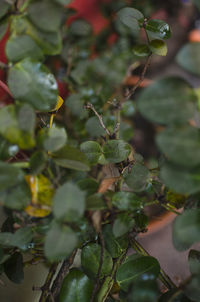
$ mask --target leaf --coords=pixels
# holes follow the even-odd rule
[[[185,123],[194,116],[195,108],[195,102],[198,100],[193,90],[190,86],[184,79],[176,77],[171,77],[163,79],[157,81],[143,90],[138,99],[138,108],[141,114],[150,121],[162,124],[174,124]]]
[[[112,200],[112,204],[120,210],[123,211],[130,210],[134,211],[142,209],[143,207],[142,203],[139,197],[133,193],[131,192],[124,192],[120,191],[122,192],[117,192],[113,195]]]
[[[142,13],[136,9],[130,7],[126,7],[119,10],[119,12],[117,14],[118,18],[120,19],[122,23],[129,27],[134,33],[138,34],[140,29],[140,23],[141,25],[144,20],[144,17]]]
[[[200,169],[196,168],[188,170],[183,168],[179,166],[173,165],[169,163],[165,163],[161,168],[160,174],[161,178],[166,185],[167,186],[173,190],[178,193],[185,194],[193,194],[200,191]]]
[[[179,65],[187,71],[188,71],[198,76],[200,76],[200,72],[198,67],[200,63],[200,58],[199,54],[200,50],[200,43],[198,42],[194,42],[192,43],[188,43],[183,46],[178,53],[176,57],[176,60]]]
[[[0,5],[0,18],[1,18],[7,13],[11,6],[11,4],[10,4],[6,1],[5,0],[1,0]]]
[[[80,118],[81,119],[86,117],[87,116],[87,112],[84,108],[84,100],[82,100],[82,95],[78,93],[74,93],[74,94],[69,95],[66,100],[65,104],[67,108],[69,108],[71,113],[76,116]]]
[[[87,197],[86,202],[86,209],[89,210],[101,210],[107,208],[105,202],[102,197],[100,193],[96,193],[96,194],[91,195]]]
[[[6,44],[6,49],[5,47],[6,55],[7,57],[10,61],[15,62],[19,61],[25,58],[31,58],[37,60],[43,60],[44,56],[41,50],[31,37],[27,35],[22,35],[20,36],[11,36],[8,40]]]
[[[65,5],[71,4],[69,3],[72,2],[72,0],[55,0],[58,4]]]
[[[47,163],[48,158],[46,153],[42,151],[37,151],[32,154],[32,155],[29,162],[30,164],[31,173],[32,175],[36,175],[42,172],[44,169]]]
[[[45,254],[49,261],[53,262],[56,261],[60,261],[65,259],[68,258],[76,246],[77,246],[78,242],[77,234],[69,227],[64,225],[62,226],[54,222],[51,227],[46,236],[44,246],[44,250]]]
[[[53,128],[44,128],[39,131],[37,139],[40,146],[41,146],[47,151],[54,152],[60,149],[66,144],[67,140],[67,134],[65,130],[65,128],[51,127]]]
[[[101,246],[95,243],[90,243],[83,247],[81,255],[81,264],[84,271],[90,278],[94,279],[97,275],[98,270],[100,261],[101,250]],[[102,278],[110,273],[112,269],[113,263],[112,259],[110,255],[106,249],[104,249],[103,263],[101,271],[100,278]]]
[[[200,275],[197,275],[193,277],[184,288],[184,292],[188,298],[189,298],[193,301],[191,302],[199,302],[200,292],[199,283],[200,285]]]
[[[50,32],[54,32],[58,30],[59,30],[60,24],[61,26],[63,8],[57,5],[52,1],[45,0],[41,2],[41,1],[38,0],[33,2],[28,6],[28,16],[35,26],[39,27],[39,29],[45,31]],[[39,13],[39,17],[38,19],[38,15]]]
[[[121,236],[127,233],[132,230],[133,227],[135,223],[134,219],[127,214],[119,214],[117,217],[117,219],[115,219],[112,230],[114,235],[116,238]]]
[[[16,145],[12,145],[6,140],[2,137],[0,135],[0,160],[6,160],[10,158],[11,157],[15,156],[19,151],[19,147]]]
[[[200,209],[193,209],[191,210],[185,210],[183,214],[177,216],[173,224],[173,230],[172,235],[173,243],[176,249],[181,251],[184,250],[188,249],[190,246],[196,242],[200,241],[200,235],[199,231],[200,225]]]
[[[9,279],[10,280],[15,283],[18,284],[22,283],[24,279],[23,262],[23,258],[21,253],[17,252],[15,252],[4,264],[4,271],[6,275]]]
[[[17,247],[22,250],[27,250],[30,242],[31,242],[33,236],[32,231],[33,230],[29,227],[23,227],[25,228],[21,228],[14,233],[5,232],[1,232],[0,235],[0,245],[7,247]]]
[[[200,251],[198,251],[193,249],[189,251],[188,259],[189,263],[189,267],[191,274],[200,274]]]
[[[150,54],[150,50],[148,46],[149,45],[143,44],[139,44],[141,45],[136,45],[133,47],[133,51],[136,56],[143,57],[148,56]]]
[[[61,290],[59,296],[59,301],[62,302],[87,302],[89,301],[92,294],[93,286],[93,284],[89,278],[81,271],[77,269],[73,268],[65,278],[62,284]]]
[[[148,169],[143,165],[139,163],[135,163],[130,173],[125,176],[125,181],[130,188],[135,192],[137,192],[144,191],[146,187],[150,177],[150,173]]]
[[[103,152],[101,147],[97,142],[93,141],[89,141],[82,143],[80,146],[80,150],[84,153],[91,165],[95,165],[97,164],[99,159]]]
[[[25,102],[32,105],[36,110],[43,111],[49,111],[56,106],[58,95],[57,84],[53,74],[50,73],[46,66],[43,65],[39,62],[29,59],[25,59],[19,62],[10,68],[8,78],[8,85],[10,90],[14,97],[20,101]]]
[[[112,231],[112,226],[109,224],[108,224],[103,227],[103,235],[105,243],[105,247],[112,257],[112,258],[116,258],[120,257],[125,250],[126,250],[128,243],[126,239],[122,240],[121,238],[119,239],[117,239],[114,235]]]
[[[56,105],[50,112],[58,111],[61,107],[63,105],[64,101],[59,95],[57,101]]]
[[[8,21],[6,20],[7,21],[0,22],[0,42],[4,36],[5,35],[8,28]]]
[[[22,170],[16,167],[12,166],[13,165],[5,162],[1,162],[0,160],[0,190],[4,190],[16,184],[18,184],[24,181],[24,174]]]
[[[191,302],[191,300],[185,296],[183,292],[178,289],[172,289],[168,291],[160,297],[159,302]]]
[[[105,135],[105,131],[101,126],[97,117],[96,116],[92,116],[94,117],[89,118],[86,123],[85,126],[87,132],[89,133],[91,137],[99,137]],[[103,121],[105,120],[103,117]]]
[[[149,35],[150,32],[150,36],[151,38],[151,33],[153,33],[153,37],[155,38],[162,39],[169,39],[171,36],[171,30],[168,24],[162,20],[156,19],[150,19],[145,26],[145,29]]]
[[[157,145],[170,161],[181,166],[191,168],[200,164],[200,146],[199,133],[198,129],[190,126],[185,126],[181,127],[171,127],[166,129],[158,134],[156,138]]]
[[[155,258],[148,256],[140,256],[132,260],[124,262],[119,268],[116,275],[116,278],[119,283],[121,289],[125,290],[123,291],[128,291],[129,285],[143,275],[150,274],[153,276],[151,277],[157,278],[159,274],[160,270],[160,266],[158,262]]]
[[[117,163],[121,162],[126,159],[129,155],[131,151],[131,148],[129,144],[122,140],[110,140],[108,141],[107,141],[103,148],[103,152],[106,160],[107,160],[112,163]]]
[[[65,221],[76,221],[80,219],[83,216],[85,208],[85,192],[81,191],[78,186],[72,183],[66,183],[57,189],[53,201],[53,212],[55,217],[60,220]]]
[[[167,46],[165,42],[161,40],[157,39],[154,39],[156,40],[152,40],[149,44],[149,47],[152,52],[152,53],[162,56],[166,56],[167,52]]]
[[[145,272],[145,274],[141,276],[138,280],[135,281],[129,295],[130,299],[127,301],[132,302],[132,301],[136,302],[153,302],[158,301],[159,292],[158,285],[155,279],[152,280],[152,275],[150,274],[146,274]],[[134,301],[133,299],[134,296]]]
[[[77,184],[81,190],[86,192],[87,196],[89,196],[97,192],[99,184],[98,183],[95,179],[91,178],[83,178],[85,179],[81,179]]]
[[[17,105],[10,105],[0,108],[0,134],[11,143],[16,144],[23,149],[29,149],[35,146],[35,141],[34,137],[35,119],[35,114],[33,108],[27,104]]]
[[[84,20],[79,19],[75,20],[71,23],[70,28],[70,30],[69,28],[71,34],[75,36],[83,37],[87,37],[87,36],[91,35],[92,31],[91,25],[87,22]]]
[[[89,171],[90,169],[88,162],[84,154],[78,149],[69,145],[67,145],[63,147],[63,148],[56,152],[51,154],[51,155],[54,160],[56,164],[62,167],[71,169],[75,170],[84,171]]]

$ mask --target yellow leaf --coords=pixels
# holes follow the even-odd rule
[[[51,212],[51,209],[41,207],[37,207],[33,205],[28,205],[25,209],[25,211],[29,216],[41,218],[42,217],[48,216]]]
[[[56,102],[56,107],[49,112],[52,112],[57,111],[59,109],[61,109],[59,108],[63,105],[64,101],[60,96],[58,96],[57,103]]]

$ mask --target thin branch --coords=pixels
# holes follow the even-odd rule
[[[95,285],[93,289],[91,297],[90,302],[94,302],[96,292],[97,292],[99,284],[100,277],[102,269],[104,256],[105,248],[105,244],[103,236],[101,229],[99,233],[99,238],[101,247],[101,251],[100,258],[99,266],[96,279]]]
[[[164,271],[165,270],[160,269],[159,279],[168,289],[177,288],[173,281],[170,278]],[[133,249],[139,254],[145,256],[150,256],[150,255],[140,244],[137,240],[130,237],[130,243]]]
[[[86,103],[88,104],[84,107],[87,109],[91,109],[97,117],[99,120],[100,124],[107,134],[108,135],[110,136],[111,135],[110,131],[106,128],[105,124],[104,124],[102,116],[100,115],[99,114],[91,103]]]
[[[58,264],[56,263],[51,266],[48,274],[44,284],[41,288],[42,292],[39,302],[46,302],[48,297],[50,293],[50,289],[51,283],[53,279],[57,269]]]
[[[150,61],[152,57],[152,52],[148,57],[145,64],[142,72],[140,77],[136,83],[133,88],[130,89],[128,93],[125,97],[124,101],[125,101],[129,100],[131,96],[135,93],[136,90],[140,85],[143,81],[148,68],[150,63]]]
[[[77,252],[77,249],[75,249],[72,253],[69,259],[65,260],[64,261],[55,279],[51,288],[51,295],[54,299],[59,294],[62,283],[65,277],[69,271],[70,268],[73,263],[75,257]]]
[[[13,98],[13,97],[8,87],[5,83],[0,80],[0,87],[4,90]]]

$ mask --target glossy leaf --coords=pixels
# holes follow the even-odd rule
[[[28,16],[35,26],[39,27],[40,29],[41,30],[49,32],[53,32],[58,30],[60,26],[62,19],[62,14],[63,8],[57,5],[52,1],[41,1],[37,0],[33,2],[28,6]],[[39,17],[38,19],[38,15],[39,13]]]
[[[169,39],[171,36],[171,30],[168,24],[162,20],[156,19],[152,19],[148,21],[145,27],[145,31],[146,29],[149,34],[150,31],[150,36],[152,32],[154,37],[154,38],[163,39]]]
[[[69,145],[67,145],[63,147],[63,148],[56,152],[51,154],[56,164],[62,167],[63,167],[75,170],[84,171],[89,171],[90,169],[87,159],[83,153],[78,149]]]
[[[102,154],[102,149],[100,145],[97,142],[93,141],[88,141],[81,144],[80,149],[85,155],[90,163],[90,164],[94,165],[97,164],[99,159]]]
[[[154,40],[153,40],[149,43],[149,47],[152,53],[162,56],[166,56],[167,52],[167,46],[165,42],[161,40],[157,39]]]
[[[130,173],[125,176],[125,181],[130,188],[135,192],[137,192],[144,191],[146,187],[150,177],[150,173],[148,169],[143,165],[139,163],[136,163],[133,167]]]
[[[11,91],[14,97],[20,101],[25,102],[32,105],[36,110],[43,111],[49,111],[56,106],[58,94],[56,81],[54,77],[45,66],[40,63],[30,59],[25,59],[19,62],[10,68],[8,78],[8,84]]]
[[[95,278],[97,274],[99,266],[100,260],[101,250],[101,246],[95,243],[89,243],[82,249],[81,260],[81,264],[84,271],[90,278]],[[101,271],[100,278],[102,278],[110,273],[112,269],[113,263],[112,259],[110,255],[106,249],[104,251],[103,263]]]
[[[13,282],[18,284],[22,283],[24,279],[23,262],[23,258],[21,253],[17,252],[15,252],[4,264],[4,271],[7,277]]]
[[[150,274],[151,276],[155,278],[159,276],[158,275],[160,271],[160,266],[158,262],[155,258],[148,256],[141,256],[132,260],[124,262],[119,268],[116,275],[116,278],[119,283],[121,288],[125,291],[128,291],[129,285],[140,277],[145,274]]]
[[[25,58],[31,58],[37,60],[41,60],[44,58],[43,54],[41,50],[31,37],[27,35],[23,35],[19,36],[11,36],[8,40],[6,44],[6,49],[5,47],[6,55],[7,57],[10,61],[15,62],[19,61]]]
[[[121,214],[119,215],[118,215],[114,222],[112,230],[115,237],[120,237],[125,234],[132,230],[133,227],[135,223],[134,219],[132,218],[127,214]]]
[[[157,81],[148,87],[139,95],[138,102],[138,108],[142,115],[150,121],[162,124],[175,124],[184,123],[194,116],[195,106],[195,102],[197,98],[194,92],[189,85],[184,79],[176,77],[171,77],[163,79]]]
[[[200,50],[200,43],[198,42],[192,42],[194,43],[189,43],[184,45],[180,50],[177,55],[176,59],[177,63],[187,71],[188,71],[198,76],[200,76],[200,72],[198,67],[200,63],[200,58],[199,54]]]
[[[156,139],[159,149],[165,154],[168,159],[174,163],[183,166],[181,167],[186,167],[191,168],[200,164],[200,146],[199,133],[198,129],[193,127],[187,126],[181,127],[170,127],[163,131],[158,134]]]
[[[77,246],[78,242],[77,234],[69,227],[67,226],[63,226],[56,223],[53,223],[49,231],[48,231],[45,239],[44,250],[46,256],[51,262],[56,261],[60,261],[65,259],[70,256],[70,255],[76,246]]]
[[[140,28],[140,24],[143,22],[144,18],[143,14],[138,10],[134,8],[128,7],[124,7],[126,8],[122,8],[117,14],[122,23],[129,27],[133,32],[137,34],[139,32]]]
[[[38,140],[39,145],[43,147],[46,151],[54,152],[60,149],[66,144],[67,140],[67,134],[65,130],[65,128],[51,127],[53,128],[44,128],[39,131],[37,140]]]
[[[113,206],[117,207],[118,209],[123,211],[124,210],[138,210],[143,208],[141,201],[139,197],[133,193],[129,192],[117,192],[113,195],[112,202]]]
[[[143,44],[139,44],[141,45],[137,45],[133,47],[133,51],[136,56],[143,57],[148,56],[150,54],[150,50],[148,46],[149,45]]]
[[[65,221],[75,221],[79,220],[82,215],[84,214],[85,206],[85,194],[84,192],[80,190],[78,186],[72,183],[66,183],[57,189],[57,190],[53,200],[53,212],[55,217],[60,220]]]
[[[200,251],[195,250],[191,249],[188,256],[189,266],[191,274],[200,274]]]
[[[77,269],[72,269],[65,278],[62,284],[62,285],[59,297],[59,301],[62,302],[79,302],[79,301],[83,302],[87,302],[89,301],[92,294],[93,286],[93,284],[89,278],[81,271]]]
[[[192,194],[200,191],[200,170],[199,168],[195,168],[191,170],[182,168],[182,167],[170,164],[171,163],[165,163],[161,168],[160,174],[161,178],[166,185],[167,186],[171,189],[178,193],[185,194]]]
[[[111,140],[107,141],[103,148],[103,152],[106,160],[112,163],[117,163],[121,162],[126,159],[129,155],[131,151],[131,148],[129,144],[122,140]]]
[[[35,115],[34,111],[31,106],[27,104],[23,104],[19,106],[13,105],[9,105],[4,107],[0,109],[0,134],[11,143],[16,144],[23,149],[29,149],[35,146],[35,141],[34,137],[35,119]]]
[[[172,235],[173,243],[176,249],[182,251],[180,250],[185,250],[189,248],[193,243],[200,241],[200,235],[199,231],[200,223],[200,210],[198,209],[193,209],[191,210],[187,210],[182,214],[176,217],[176,218],[173,224],[173,231]]]

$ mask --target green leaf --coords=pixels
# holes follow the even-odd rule
[[[72,114],[80,118],[81,119],[86,117],[87,116],[87,112],[84,108],[84,100],[82,100],[82,95],[78,93],[74,93],[67,97],[65,104],[67,108],[69,108]]]
[[[139,279],[134,282],[132,289],[130,292],[128,302],[153,302],[158,301],[159,291],[157,283],[155,279],[152,280],[152,275],[150,274],[146,274],[142,275]]]
[[[48,158],[46,153],[42,151],[35,151],[37,152],[33,153],[30,159],[30,164],[31,174],[34,175],[40,174],[44,169],[46,165]]]
[[[188,259],[189,263],[189,267],[191,274],[200,274],[200,251],[194,250],[193,249],[189,251]]]
[[[168,291],[160,297],[159,302],[191,302],[191,300],[185,296],[183,292],[179,290],[181,289],[179,288],[177,289],[172,289]]]
[[[138,34],[140,29],[140,24],[144,21],[144,17],[142,13],[138,10],[130,7],[124,7],[126,8],[122,8],[117,14],[118,18],[120,19],[122,23],[129,27],[134,33]]]
[[[59,28],[61,24],[63,13],[63,8],[57,5],[52,1],[45,0],[43,1],[39,1],[39,0],[31,3],[28,7],[28,15],[33,24],[42,30],[48,32],[56,32]],[[38,17],[39,14],[39,19]]]
[[[150,50],[148,46],[149,45],[143,44],[139,44],[141,45],[136,45],[133,47],[133,51],[136,56],[143,57],[148,56],[150,54]]]
[[[0,134],[11,143],[16,144],[23,149],[29,149],[35,146],[35,141],[34,137],[35,119],[35,114],[33,108],[27,104],[20,105],[9,105],[4,107],[0,109]]]
[[[65,130],[65,128],[51,127],[53,128],[44,128],[39,131],[38,136],[38,141],[39,145],[43,147],[46,151],[54,152],[60,149],[66,144],[67,140],[67,134]]]
[[[11,6],[11,4],[10,4],[6,1],[5,0],[1,0],[0,5],[0,18],[1,18],[7,13]]]
[[[24,279],[23,262],[23,258],[21,253],[17,252],[15,252],[4,264],[4,271],[6,275],[9,279],[10,280],[15,283],[18,284],[22,283]]]
[[[197,276],[194,276],[184,288],[184,292],[188,298],[189,298],[193,301],[191,302],[199,302],[200,292],[199,283],[200,285],[200,275],[195,275]]]
[[[78,186],[72,183],[66,183],[57,189],[57,190],[53,200],[53,212],[55,217],[60,220],[65,221],[75,221],[79,220],[82,215],[84,214],[85,206],[85,192],[81,191]]]
[[[19,149],[20,148],[16,145],[12,145],[2,137],[0,135],[0,160],[5,160],[9,159],[9,158],[14,156],[18,153]]]
[[[138,108],[141,114],[150,121],[162,124],[167,124],[184,123],[194,116],[195,108],[195,102],[198,100],[193,90],[190,86],[184,79],[176,77],[171,77],[163,79],[157,81],[142,91],[138,99]]]
[[[168,24],[162,20],[157,19],[153,19],[148,21],[145,27],[145,29],[149,35],[150,32],[150,37],[152,37],[151,34],[153,33],[154,40],[155,38],[162,39],[169,39],[171,36],[171,30]]]
[[[84,20],[78,19],[74,21],[73,21],[70,26],[70,30],[69,28],[71,34],[75,36],[86,37],[90,35],[91,35],[92,31],[91,25],[87,22]]]
[[[156,138],[156,141],[160,149],[167,157],[171,161],[176,164],[186,167],[191,168],[200,164],[200,146],[199,133],[198,129],[190,126],[185,126],[181,127],[171,127],[159,133]]]
[[[7,21],[0,22],[0,42],[1,40],[4,36],[7,30],[8,26],[8,21],[6,20]]]
[[[10,68],[8,78],[8,85],[14,97],[20,101],[30,103],[36,110],[43,111],[49,111],[55,108],[57,102],[58,94],[56,79],[54,77],[45,66],[40,63],[30,59],[25,59],[19,62]]]
[[[22,170],[16,167],[12,166],[13,165],[5,162],[1,162],[0,160],[0,190],[5,190],[12,186],[16,184],[18,184],[24,181],[24,174]]]
[[[69,227],[67,226],[62,226],[56,223],[53,223],[49,231],[48,231],[45,239],[44,250],[46,256],[51,262],[64,260],[64,259],[68,258],[76,246],[77,246],[78,242],[77,234]]]
[[[97,142],[93,141],[89,141],[82,143],[80,146],[81,151],[84,153],[91,165],[95,165],[97,164],[99,159],[103,152],[101,147]]]
[[[104,200],[103,199],[101,194],[100,193],[96,193],[96,194],[91,195],[87,197],[86,202],[86,209],[89,210],[98,210],[102,209],[101,210],[106,208],[106,205]]]
[[[198,76],[200,76],[200,71],[198,67],[200,64],[200,57],[199,52],[200,54],[200,43],[198,42],[192,42],[194,43],[189,43],[184,45],[180,50],[177,55],[176,60],[178,64],[186,70]]]
[[[17,247],[22,250],[27,250],[30,242],[31,242],[33,236],[32,231],[30,227],[23,227],[25,228],[21,228],[14,233],[5,232],[1,232],[0,235],[0,245],[7,247]]]
[[[98,272],[98,267],[99,269],[101,250],[101,246],[95,243],[89,243],[82,249],[81,260],[81,264],[84,271],[90,278],[95,278]],[[106,249],[104,251],[103,259],[103,263],[101,271],[100,278],[102,278],[110,273],[112,269],[113,263],[112,259],[110,255]]]
[[[131,192],[117,192],[113,195],[112,202],[113,206],[117,207],[118,209],[123,211],[130,210],[138,210],[143,208],[142,202],[141,201],[138,196]]]
[[[89,196],[96,193],[98,189],[99,185],[99,184],[95,179],[91,178],[83,178],[85,179],[81,179],[77,184],[81,190],[85,191],[87,196]]]
[[[173,165],[169,163],[165,163],[161,168],[161,170],[160,174],[161,178],[167,186],[173,190],[178,193],[185,194],[193,194],[200,191],[200,170],[199,168],[195,168],[191,170],[188,170],[183,168],[179,166]]]
[[[122,140],[110,140],[108,141],[107,141],[103,148],[105,159],[112,163],[117,163],[121,162],[126,159],[129,155],[131,151],[131,148],[129,144]]]
[[[90,135],[92,137],[99,137],[105,135],[105,131],[101,126],[97,117],[96,116],[92,116],[94,117],[89,118],[86,123],[85,126],[86,130]],[[104,121],[105,121],[104,117],[103,120]]]
[[[167,52],[167,46],[165,42],[161,40],[157,39],[154,39],[156,40],[152,40],[149,44],[149,47],[152,52],[152,53],[162,56],[166,56]]]
[[[117,219],[115,219],[112,230],[115,237],[120,237],[125,234],[132,230],[133,227],[135,223],[134,219],[127,214],[121,214],[117,216]]]
[[[177,216],[173,224],[173,230],[172,235],[173,243],[176,249],[181,251],[184,250],[188,249],[190,246],[196,242],[200,241],[200,234],[199,230],[200,226],[200,209],[193,209],[191,210],[187,210],[182,214]]]
[[[65,5],[71,4],[69,3],[72,2],[72,0],[55,0],[58,4]]]
[[[128,291],[129,285],[143,275],[150,274],[155,278],[158,277],[160,270],[160,266],[158,262],[155,258],[148,256],[140,256],[132,260],[124,262],[119,268],[116,275],[116,278],[119,283],[121,289],[125,290],[123,291]]]
[[[31,58],[37,60],[43,60],[44,56],[41,50],[31,37],[27,35],[22,35],[20,36],[11,36],[8,40],[6,44],[6,49],[5,47],[6,55],[7,57],[10,61],[15,62],[19,61],[25,58]]]
[[[135,192],[137,192],[144,191],[150,178],[150,173],[148,169],[143,165],[139,163],[135,163],[130,173],[125,176],[125,181],[130,188]]]
[[[81,271],[77,269],[73,268],[75,269],[70,270],[69,274],[66,276],[62,284],[61,290],[59,296],[59,301],[62,302],[87,302],[90,300],[92,293],[93,288],[93,284],[89,278]]]
[[[67,145],[63,147],[63,148],[56,152],[52,154],[51,154],[56,164],[63,167],[76,170],[83,171],[89,171],[90,169],[87,159],[84,154],[80,150],[69,145]]]

